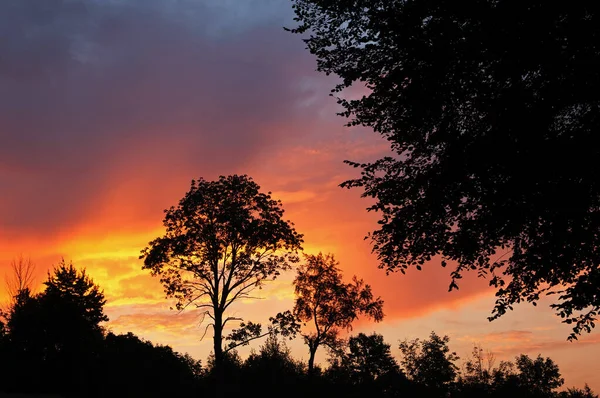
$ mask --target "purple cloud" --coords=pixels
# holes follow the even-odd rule
[[[76,223],[99,206],[120,173],[154,183],[154,189],[160,190],[160,178],[176,175],[186,180],[208,173],[225,173],[256,160],[285,137],[284,126],[298,125],[309,119],[321,104],[305,100],[310,95],[298,82],[314,69],[313,60],[304,52],[302,43],[281,29],[292,14],[287,1],[252,0],[246,7],[238,8],[239,2],[138,0],[132,1],[7,0],[0,3],[0,222],[0,233],[46,234]]]

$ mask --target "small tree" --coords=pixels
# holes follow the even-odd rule
[[[371,384],[377,380],[388,375],[400,373],[400,368],[391,353],[390,345],[385,342],[382,335],[376,333],[369,335],[360,332],[357,336],[349,337],[347,351],[340,356],[340,365],[347,370],[353,382],[359,384]]]
[[[338,333],[342,330],[350,330],[353,322],[360,314],[368,316],[378,322],[383,319],[383,299],[373,297],[370,286],[364,284],[363,280],[353,277],[352,283],[343,283],[342,274],[337,262],[332,254],[324,255],[320,253],[316,255],[305,255],[306,263],[299,267],[294,283],[296,296],[294,313],[304,324],[310,323],[312,327],[310,331],[302,334],[310,353],[308,368],[309,373],[313,373],[315,356],[319,346],[324,345],[334,350],[339,347]]]
[[[244,371],[246,374],[246,384],[251,384],[257,387],[267,384],[273,396],[279,395],[274,392],[289,394],[289,386],[300,387],[301,378],[305,370],[302,363],[298,362],[292,357],[291,352],[284,340],[280,340],[277,335],[273,334],[268,337],[263,345],[259,348],[258,352],[253,351],[249,356],[244,363]]]
[[[100,323],[108,321],[108,317],[104,313],[104,306],[106,302],[104,294],[100,289],[87,274],[85,269],[77,270],[72,263],[67,265],[63,259],[54,269],[52,273],[48,272],[48,279],[44,282],[45,288],[44,292],[40,297],[50,305],[61,302],[65,307],[62,313],[65,322],[73,328],[75,326],[72,322],[78,321],[77,329],[80,336],[84,330],[90,333],[101,333],[103,329]]]
[[[35,276],[35,265],[29,258],[25,259],[22,255],[16,259],[13,259],[10,265],[11,271],[10,275],[5,275],[5,282],[8,295],[9,295],[10,303],[9,308],[15,305],[18,294],[26,289],[32,292]]]
[[[575,387],[567,389],[566,391],[559,393],[558,397],[561,398],[598,398],[598,395],[593,392],[589,386],[586,383],[584,389],[575,388]]]
[[[259,288],[267,281],[272,280],[298,260],[297,250],[301,249],[302,236],[295,231],[292,223],[283,219],[284,212],[281,202],[271,198],[270,193],[262,193],[258,184],[246,175],[234,175],[226,177],[222,176],[216,181],[207,181],[201,178],[192,182],[190,191],[181,199],[178,206],[167,209],[163,223],[166,230],[165,235],[154,240],[141,252],[144,263],[143,269],[149,269],[152,275],[159,276],[164,287],[167,298],[175,298],[177,309],[182,310],[190,305],[204,310],[204,314],[212,320],[213,334],[215,366],[217,370],[223,359],[224,351],[231,350],[249,339],[223,349],[223,329],[228,322],[243,319],[225,315],[226,310],[236,301],[249,297],[254,289]],[[248,323],[251,334],[240,334],[249,338],[260,336],[257,324]]]
[[[465,361],[463,374],[461,377],[465,383],[473,385],[488,385],[492,382],[493,378],[495,358],[492,352],[488,351],[484,351],[480,344],[476,344],[473,348],[471,357]]]
[[[456,377],[458,369],[454,362],[460,358],[448,348],[449,336],[440,337],[433,331],[428,339],[422,341],[418,339],[410,341],[406,340],[400,343],[399,347],[402,353],[401,365],[409,379],[430,389],[435,393],[444,393],[449,387]]]
[[[528,356],[523,354],[516,358],[516,366],[519,372],[517,376],[520,386],[528,391],[535,396],[549,396],[558,388],[564,384],[564,380],[560,374],[559,367],[549,358],[543,358],[539,355],[534,361]]]

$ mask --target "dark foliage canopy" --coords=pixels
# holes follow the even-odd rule
[[[364,196],[376,199],[370,210],[381,212],[380,227],[370,235],[382,269],[394,271],[420,266],[438,256],[457,265],[452,275],[451,290],[464,271],[472,269],[490,278],[490,284],[498,291],[493,320],[521,301],[536,302],[543,293],[559,293],[552,306],[565,322],[575,325],[571,337],[593,328],[600,306],[600,151],[600,5],[597,1],[557,2],[541,0],[292,0],[299,25],[290,31],[304,35],[308,50],[317,57],[319,71],[340,76],[341,82],[333,91],[351,124],[369,127],[389,141],[393,154],[371,163],[347,162],[362,170],[361,177],[341,184],[364,189]],[[358,99],[343,99],[340,93],[351,86],[366,87],[366,94]]]
[[[408,383],[391,352],[391,346],[385,342],[382,335],[374,333],[370,335],[361,333],[350,337],[344,350],[338,352],[330,359],[331,365],[325,374],[337,382],[353,386],[353,390],[360,390],[362,396],[374,394],[379,395],[400,388],[406,389]]]
[[[403,370],[410,379],[436,392],[445,392],[449,390],[450,385],[454,380],[458,372],[458,368],[455,363],[460,358],[448,348],[449,336],[439,336],[433,331],[428,339],[422,340],[418,339],[402,341],[399,346],[402,354],[401,363]]]
[[[6,356],[12,360],[13,366],[8,369],[8,374],[24,383],[23,387],[30,391],[45,388],[44,385],[49,383],[51,392],[66,392],[79,395],[88,385],[98,382],[96,367],[100,355],[103,338],[103,328],[101,323],[108,320],[103,310],[105,302],[104,294],[88,275],[85,270],[80,270],[62,260],[49,274],[45,284],[45,290],[37,294],[32,294],[28,288],[21,289],[14,299],[8,317],[7,326],[9,330],[8,337],[9,342]],[[23,379],[28,375],[22,371],[27,368],[37,376],[31,380]]]

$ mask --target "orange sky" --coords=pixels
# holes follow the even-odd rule
[[[162,210],[176,204],[188,189],[192,178],[214,179],[221,174],[250,174],[261,187],[283,201],[287,216],[305,236],[305,252],[334,252],[348,278],[355,274],[364,278],[385,301],[386,319],[380,324],[359,321],[354,332],[381,332],[397,353],[398,340],[427,336],[431,330],[451,336],[451,347],[464,358],[476,342],[493,351],[499,359],[509,359],[521,353],[549,356],[559,364],[568,386],[588,384],[600,391],[600,377],[594,371],[600,351],[600,339],[597,330],[574,343],[565,342],[570,329],[561,323],[544,304],[535,308],[523,305],[496,322],[486,321],[495,300],[485,281],[468,275],[457,292],[447,293],[449,271],[432,262],[424,270],[386,276],[379,268],[364,235],[375,227],[376,215],[365,212],[368,203],[357,190],[342,190],[337,184],[358,174],[341,162],[346,159],[360,161],[373,159],[387,152],[387,144],[369,131],[343,128],[343,119],[335,116],[336,103],[326,95],[334,82],[314,73],[314,61],[303,49],[303,45],[280,28],[290,18],[287,1],[248,0],[253,5],[232,14],[227,5],[208,1],[200,11],[189,3],[190,13],[164,8],[159,1],[130,1],[131,10],[117,4],[93,7],[85,1],[85,11],[65,7],[52,10],[44,35],[0,50],[16,67],[0,69],[0,83],[7,89],[0,94],[0,142],[7,143],[0,148],[0,272],[7,272],[11,259],[22,254],[36,262],[40,283],[47,269],[63,257],[86,269],[106,291],[109,328],[116,332],[129,331],[205,360],[211,348],[211,338],[199,341],[202,331],[197,313],[169,311],[159,282],[141,270],[140,252],[150,240],[161,234]],[[238,303],[232,310],[247,320],[260,321],[293,305],[292,273],[287,275],[260,292],[264,299]],[[299,339],[290,343],[295,356],[306,359],[308,352]],[[27,17],[29,10],[23,7],[22,30],[33,29],[37,19]],[[147,7],[145,17],[139,18],[138,8]],[[68,40],[82,36],[86,45]],[[39,48],[54,48],[55,52],[43,52]]]

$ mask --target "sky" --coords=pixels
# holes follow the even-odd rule
[[[347,128],[329,91],[336,79],[315,73],[316,64],[299,37],[284,31],[282,26],[293,26],[291,3],[286,0],[4,0],[0,2],[0,275],[7,274],[12,260],[22,255],[35,262],[37,285],[61,258],[85,269],[106,292],[107,328],[116,333],[129,332],[204,360],[211,350],[210,333],[201,340],[204,329],[197,311],[171,312],[159,282],[141,269],[140,251],[153,239],[161,235],[163,210],[175,204],[188,191],[192,178],[216,179],[220,175],[249,174],[261,187],[283,202],[286,216],[304,236],[306,253],[334,252],[348,281],[354,274],[364,279],[384,301],[385,320],[377,324],[360,319],[351,332],[381,333],[397,355],[399,340],[427,337],[431,331],[450,337],[450,347],[465,360],[475,343],[493,352],[498,363],[521,354],[549,356],[560,366],[567,387],[587,384],[600,391],[600,377],[595,371],[600,353],[600,336],[597,330],[573,343],[565,341],[571,328],[560,323],[543,300],[536,308],[524,303],[497,321],[486,321],[494,304],[494,292],[484,280],[468,274],[456,292],[448,293],[449,273],[436,259],[419,271],[388,275],[379,268],[365,235],[376,228],[377,215],[364,210],[371,203],[359,191],[339,188],[341,182],[358,176],[359,171],[344,164],[343,160],[368,161],[389,153],[389,146],[373,132],[359,127]],[[259,292],[261,299],[240,302],[232,309],[235,315],[257,322],[293,306],[293,273],[288,273]],[[289,343],[295,357],[308,360],[308,349],[299,338]],[[239,350],[242,357],[260,346],[260,342]],[[325,365],[324,349],[316,358]],[[6,289],[0,289],[0,299],[6,301]]]

